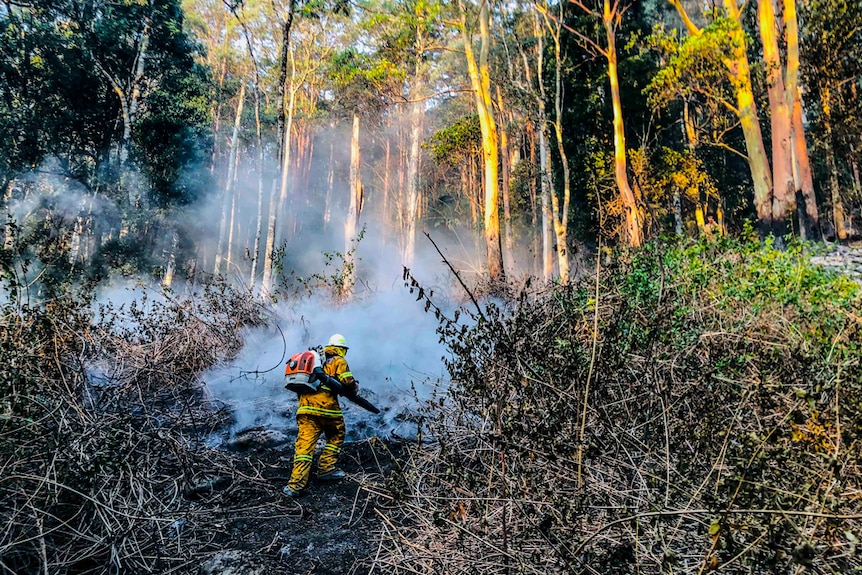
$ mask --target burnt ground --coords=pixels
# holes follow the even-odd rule
[[[293,441],[275,448],[254,448],[233,454],[233,477],[218,476],[212,479],[210,489],[201,489],[189,496],[189,512],[181,527],[177,545],[181,547],[184,531],[194,533],[195,559],[175,571],[187,573],[236,575],[268,573],[334,575],[367,573],[377,552],[383,525],[379,511],[392,503],[385,486],[397,464],[398,454],[405,450],[406,443],[373,439],[344,444],[339,466],[348,476],[339,482],[320,482],[314,475],[305,492],[295,499],[284,496],[281,491],[289,477],[293,453]],[[224,552],[241,556],[241,565],[233,570],[207,564]]]

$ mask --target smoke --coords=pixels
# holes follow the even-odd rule
[[[438,339],[436,318],[402,286],[366,296],[348,304],[335,306],[323,299],[314,297],[279,307],[277,327],[264,330],[249,330],[245,335],[245,347],[231,364],[205,373],[202,378],[212,398],[229,406],[234,416],[233,433],[255,427],[293,431],[297,396],[283,388],[284,366],[288,357],[313,346],[325,344],[333,333],[342,333],[350,344],[347,358],[351,371],[360,383],[360,394],[381,409],[381,414],[375,415],[344,399],[340,399],[348,429],[348,440],[375,436],[413,436],[416,432],[414,413],[422,401],[428,399],[435,388],[446,383],[445,369],[442,361],[445,351]]]

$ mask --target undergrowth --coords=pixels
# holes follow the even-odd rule
[[[218,465],[219,454],[199,447],[198,440],[219,423],[220,417],[203,397],[198,373],[235,355],[242,345],[240,328],[267,321],[253,297],[217,282],[195,294],[179,295],[168,292],[124,306],[97,306],[91,288],[65,283],[46,287],[27,277],[26,261],[7,248],[0,251],[0,449],[0,572],[24,574],[163,573],[184,567],[212,541],[211,535],[188,527],[183,532],[183,546],[179,545],[180,528],[191,521],[190,489],[200,482],[199,474]]]
[[[453,354],[448,366],[453,384],[428,407],[426,429],[432,443],[416,448],[393,496],[403,502],[392,514],[379,563],[391,573],[802,573],[862,573],[862,483],[859,478],[862,429],[862,289],[849,279],[810,264],[801,245],[775,251],[770,244],[722,242],[649,246],[616,259],[595,275],[571,286],[549,286],[461,313],[467,322],[441,316],[440,335]]]

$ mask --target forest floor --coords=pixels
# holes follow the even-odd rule
[[[377,509],[386,505],[388,498],[379,487],[396,462],[397,454],[404,444],[374,439],[344,444],[339,466],[348,476],[339,482],[320,482],[314,476],[302,495],[294,499],[281,494],[290,474],[293,451],[292,442],[273,448],[257,447],[234,453],[236,468],[235,476],[225,488],[198,495],[193,502],[196,532],[208,532],[212,538],[203,548],[208,554],[200,554],[200,569],[188,564],[182,571],[204,575],[253,575],[267,573],[333,575],[367,573],[377,552],[383,523]]]

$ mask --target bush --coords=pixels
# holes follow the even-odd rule
[[[28,297],[28,288],[19,278],[19,261],[0,249],[0,286],[8,293],[0,305],[0,568],[9,573],[161,573],[188,564],[190,558],[213,539],[207,533],[196,542],[193,527],[185,529],[182,548],[178,536],[190,508],[183,495],[202,470],[211,470],[224,455],[200,448],[200,441],[223,421],[205,401],[197,375],[210,366],[231,357],[241,348],[240,328],[265,321],[252,297],[217,283],[191,298],[165,293],[163,299],[119,308],[108,306],[94,312],[91,291],[68,285],[46,301]],[[232,463],[224,461],[221,468],[230,470]]]
[[[439,332],[451,351],[451,388],[427,409],[429,446],[414,449],[402,486],[405,505],[392,517],[400,532],[386,541],[389,572],[462,573],[785,573],[809,566],[819,572],[849,573],[862,571],[858,539],[862,534],[860,463],[862,431],[862,316],[862,290],[850,280],[810,264],[800,245],[781,252],[768,245],[722,242],[648,247],[615,260],[596,277],[577,285],[545,287],[511,302],[486,303],[470,324],[443,319]]]

